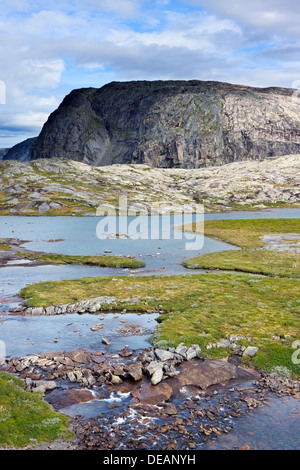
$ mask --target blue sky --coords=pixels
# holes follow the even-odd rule
[[[75,88],[88,87],[99,87],[111,81],[170,79],[191,79],[223,81],[262,87],[267,86],[293,87],[300,79],[300,4],[294,0],[254,0],[246,2],[226,0],[141,0],[0,0],[0,147],[9,147],[29,137],[36,136],[51,112],[55,110],[65,95]]]

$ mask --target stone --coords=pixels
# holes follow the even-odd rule
[[[249,346],[244,350],[243,355],[244,356],[252,358],[255,357],[259,349],[258,347],[250,346]]]
[[[173,377],[177,376],[180,372],[181,371],[176,370],[175,366],[172,364],[165,364],[163,368],[164,373],[169,377]]]
[[[186,360],[188,361],[196,357],[197,357],[197,352],[194,348],[190,348],[186,351],[185,356]]]
[[[175,352],[175,353],[179,354],[184,357],[185,357],[185,355],[189,348],[182,343],[181,343],[176,347]]]
[[[39,205],[39,212],[46,212],[50,210],[50,207],[48,203],[44,202],[43,203]]]
[[[163,369],[164,365],[164,363],[163,362],[154,360],[155,361],[151,361],[145,368],[145,372],[151,377],[156,371],[156,370]]]
[[[157,368],[153,374],[152,373],[151,379],[151,383],[154,385],[156,385],[162,381],[163,377],[163,369],[161,368]]]
[[[204,390],[205,389],[212,385],[219,384],[226,384],[230,380],[238,377],[237,367],[233,364],[229,363],[226,359],[220,359],[216,360],[202,361],[192,362],[185,362],[181,367],[181,373],[177,376],[182,386],[192,385]]]
[[[74,362],[78,364],[86,364],[91,361],[91,354],[81,349],[78,349],[78,350],[66,352],[64,356],[70,359]]]
[[[82,379],[83,384],[88,386],[93,385],[95,384],[96,380],[92,373],[89,369],[82,369],[82,376],[81,381]]]
[[[124,382],[123,381],[118,375],[111,375],[111,383],[115,385],[118,385]]]
[[[200,346],[197,344],[192,344],[191,348],[192,346],[192,350],[193,348],[196,352],[196,356],[199,358],[203,357],[202,356],[202,352]]]
[[[125,366],[124,369],[134,381],[138,381],[142,379],[143,375],[142,368],[142,364],[141,362],[137,362]]]
[[[76,382],[77,379],[74,373],[75,372],[70,371],[67,375],[70,382]]]
[[[148,382],[144,382],[141,386],[140,390],[134,395],[141,403],[153,405],[158,405],[167,401],[171,398],[173,394],[173,390],[171,386],[170,386],[164,382],[162,382],[154,386]]]
[[[32,381],[31,385],[33,393],[34,392],[41,392],[44,394],[48,391],[55,390],[53,389],[57,388],[57,383],[54,381],[50,381],[39,380],[35,381]]]
[[[45,309],[46,315],[54,315],[54,310],[55,312],[54,306],[49,306]]]
[[[160,361],[165,361],[172,360],[174,358],[174,354],[172,352],[160,349],[155,349],[154,351],[156,356],[159,360]]]
[[[216,347],[219,348],[226,348],[230,346],[230,340],[229,340],[222,338],[217,344],[216,342]]]
[[[32,308],[32,310],[31,315],[34,316],[44,315],[45,313],[45,312],[44,308],[40,307],[38,308]]]

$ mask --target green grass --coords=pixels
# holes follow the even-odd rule
[[[238,246],[244,248],[259,248],[264,246],[261,237],[267,234],[296,233],[300,233],[300,219],[240,219],[236,220],[213,220],[205,221],[204,230],[206,236],[220,239],[224,241]],[[185,225],[185,230],[190,230],[197,231],[198,227],[193,224]]]
[[[34,443],[44,443],[62,437],[67,438],[71,436],[68,430],[68,418],[54,411],[50,405],[44,401],[41,393],[35,393],[25,390],[22,380],[12,375],[5,372],[0,372],[0,445],[3,447],[13,448],[11,447],[20,448],[29,445],[34,446]]]
[[[19,257],[38,261],[43,263],[60,264],[68,264],[89,265],[93,265],[101,267],[120,268],[129,268],[133,269],[143,267],[145,266],[145,263],[139,260],[132,258],[113,256],[80,256],[74,255],[52,254],[50,253],[48,254],[36,252],[27,252],[19,251],[17,254]]]
[[[233,250],[203,255],[184,261],[184,266],[190,269],[212,269],[231,270],[275,276],[292,277],[300,278],[300,254],[293,252],[283,252],[272,250],[264,250],[265,245],[262,240],[262,236],[270,234],[300,233],[300,219],[248,219],[244,220],[220,220],[206,221],[204,230],[206,236],[214,237],[236,245],[242,248],[241,250]],[[184,229],[193,229],[190,225]]]
[[[135,277],[120,277],[113,281],[111,277],[89,278],[41,283],[27,287],[21,291],[21,296],[26,299],[28,305],[45,307],[51,304],[66,303],[104,295],[114,296],[121,300],[139,296],[141,302],[131,305],[131,311],[155,309],[159,304],[164,312],[159,316],[159,323],[153,338],[154,345],[166,345],[175,346],[182,342],[189,344],[198,343],[207,357],[216,357],[228,355],[229,351],[219,349],[209,350],[205,349],[208,343],[217,341],[232,333],[253,338],[250,344],[256,344],[260,349],[255,361],[261,370],[270,370],[276,366],[288,364],[294,375],[300,375],[299,366],[292,363],[291,357],[293,352],[291,345],[300,336],[300,282],[296,279],[263,277],[249,274],[226,273],[220,274],[193,274],[192,275]],[[279,337],[285,338],[282,340],[275,339]]]
[[[269,251],[265,251],[244,249],[239,251],[232,250],[215,253],[207,254],[184,261],[183,264],[187,269],[217,269],[229,271],[238,271],[272,276],[291,277],[300,278],[300,254]]]

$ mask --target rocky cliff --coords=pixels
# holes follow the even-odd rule
[[[299,106],[292,100],[293,90],[278,88],[255,88],[216,82],[194,81],[159,81],[113,82],[99,89],[90,88],[74,90],[63,101],[59,107],[49,118],[31,149],[31,159],[46,158],[65,158],[98,166],[116,163],[141,163],[164,168],[197,168],[218,165],[248,159],[261,159],[300,152],[300,117]]]

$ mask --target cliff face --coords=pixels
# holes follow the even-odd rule
[[[194,81],[113,82],[99,89],[93,88],[74,90],[65,98],[59,107],[49,118],[31,149],[31,159],[44,158],[66,158],[94,165],[108,165],[114,163],[144,163],[155,167],[170,168],[174,167],[195,168],[218,165],[246,159],[263,159],[273,156],[300,153],[300,114],[298,105],[292,101],[293,90],[278,88],[261,89],[215,82]]]

